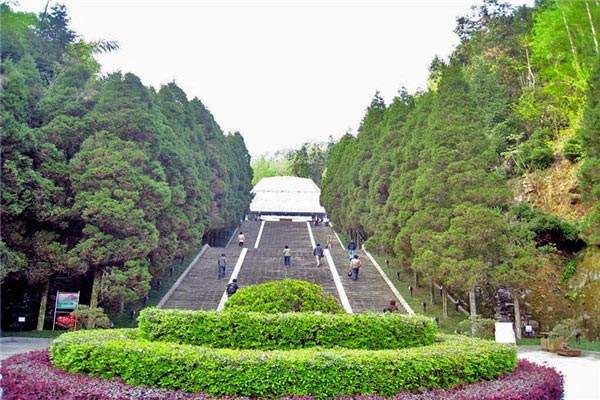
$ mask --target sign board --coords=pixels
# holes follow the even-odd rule
[[[513,328],[513,324],[510,322],[495,322],[495,340],[499,343],[503,343],[516,344],[515,334]]]
[[[57,296],[56,307],[57,310],[66,310],[64,309],[74,310],[77,308],[79,300],[79,292],[72,293],[66,292],[57,292]]]
[[[20,323],[24,323],[26,319],[25,317],[18,317],[18,322]]]

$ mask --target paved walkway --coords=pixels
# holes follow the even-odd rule
[[[600,353],[590,352],[584,352],[581,357],[565,357],[539,350],[539,346],[520,346],[518,352],[519,358],[525,359],[540,364],[544,364],[553,367],[564,375],[565,379],[565,400],[596,400],[600,399]]]
[[[0,360],[3,360],[13,355],[30,351],[43,349],[49,346],[53,339],[39,338],[13,337],[4,337],[0,339]]]

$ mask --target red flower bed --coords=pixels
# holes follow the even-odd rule
[[[76,317],[72,316],[68,315],[70,316],[60,316],[56,318],[56,325],[57,325],[66,329],[70,330],[74,329],[77,322],[77,321]]]
[[[116,379],[109,380],[78,374],[66,373],[52,366],[48,357],[48,352],[44,350],[10,357],[2,363],[0,385],[3,390],[3,400],[37,400],[54,399],[77,400],[92,399],[96,400],[145,399],[153,400],[168,399],[211,399],[211,396],[127,385]],[[521,360],[516,370],[510,374],[493,381],[487,381],[466,385],[448,390],[436,390],[419,393],[400,393],[395,399],[400,400],[560,400],[563,395],[563,377],[553,369]],[[375,400],[377,396],[357,396],[352,399]],[[295,400],[310,399],[310,397],[295,396],[290,398]]]

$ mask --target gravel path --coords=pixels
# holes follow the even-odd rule
[[[15,354],[21,353],[47,348],[52,341],[52,339],[40,338],[12,337],[4,337],[0,339],[0,360],[3,360]]]
[[[551,366],[563,374],[565,378],[565,400],[596,400],[600,399],[600,353],[592,352],[583,352],[582,357],[564,357],[552,353],[539,350],[539,346],[520,346],[518,352],[519,358],[526,359],[530,361]]]

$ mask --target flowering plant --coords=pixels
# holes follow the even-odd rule
[[[77,318],[74,316],[69,315],[67,316],[58,316],[56,319],[56,325],[69,330],[75,330],[76,328],[77,322]]]

